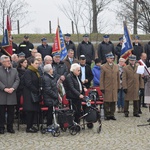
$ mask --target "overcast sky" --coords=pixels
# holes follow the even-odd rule
[[[63,4],[67,2],[67,0],[25,0],[29,5],[28,7],[29,13],[26,19],[31,22],[23,28],[21,30],[20,28],[20,33],[49,33],[49,21],[53,22],[52,23],[52,33],[55,33],[55,31],[57,27],[57,18],[59,18],[59,23],[61,27],[63,33],[71,33],[71,23],[69,19],[59,10],[58,5],[59,4]],[[110,11],[107,10],[104,14],[104,15],[109,26],[103,29],[103,33],[119,33],[123,34],[123,30],[122,25],[119,25],[119,24],[114,13]],[[80,32],[83,33],[85,32],[81,29]],[[14,34],[16,32],[15,30]],[[112,7],[114,7],[113,5]]]

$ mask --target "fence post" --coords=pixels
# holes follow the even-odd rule
[[[19,20],[17,20],[17,29],[19,35],[20,33],[20,31]]]
[[[51,21],[49,21],[49,32],[51,35]]]

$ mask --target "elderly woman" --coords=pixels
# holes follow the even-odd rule
[[[58,103],[58,95],[57,84],[56,80],[53,75],[53,69],[51,65],[52,64],[48,64],[44,66],[44,70],[43,83],[43,93],[44,103],[47,107],[48,106],[47,122],[47,126],[48,126],[52,125],[52,121],[53,117],[52,113],[53,111],[53,104],[55,107]]]
[[[84,97],[83,93],[84,89],[81,81],[79,77],[78,77],[80,74],[80,65],[76,63],[75,63],[71,65],[70,72],[67,76],[65,81],[64,84],[66,92],[66,96],[67,98],[72,100],[73,108],[75,111],[75,122],[80,123],[79,118],[81,114],[81,101]]]
[[[24,101],[23,106],[24,110],[26,113],[26,119],[27,127],[26,132],[29,133],[34,133],[38,131],[33,125],[34,118],[35,118],[37,113],[39,110],[39,103],[37,102],[38,103],[33,102],[32,93],[37,94],[38,96],[40,87],[39,85],[40,77],[38,70],[39,62],[37,59],[33,58],[30,61],[31,64],[29,65],[27,70],[25,71],[24,76],[24,86],[23,93]]]

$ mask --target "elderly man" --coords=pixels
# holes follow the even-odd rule
[[[101,70],[100,84],[100,88],[104,96],[104,106],[105,120],[116,120],[115,115],[114,117],[116,103],[118,96],[118,92],[120,88],[120,80],[119,69],[118,65],[117,65],[113,63],[114,57],[112,53],[107,53],[106,56],[107,63],[101,66]]]
[[[5,120],[5,114],[7,109],[7,131],[10,133],[15,133],[14,128],[13,130],[14,112],[14,107],[17,103],[16,92],[16,90],[19,84],[19,80],[18,73],[16,69],[11,67],[11,62],[9,57],[5,55],[4,54],[1,58],[2,67],[1,65],[0,68],[0,134],[4,134],[4,132],[5,126],[4,128]]]
[[[68,71],[67,67],[64,62],[60,60],[60,53],[57,52],[53,54],[53,63],[52,64],[54,72],[54,77],[55,75],[56,79],[59,79],[59,77],[61,81],[64,81],[68,73]]]
[[[19,60],[24,59],[25,59],[25,53],[22,52],[18,54],[18,58]]]
[[[18,58],[17,54],[12,54],[11,58],[11,62],[13,67],[16,68],[18,64]]]
[[[93,78],[93,74],[91,68],[87,63],[86,65],[86,59],[85,55],[81,55],[79,58],[79,63],[81,67],[80,77],[83,85],[87,88],[89,88],[91,84],[91,82]]]
[[[25,35],[23,40],[24,41],[20,43],[18,49],[18,53],[24,52],[23,53],[25,54],[26,58],[30,57],[31,56],[31,52],[34,47],[34,45],[33,44],[29,42],[29,36],[27,35]]]
[[[98,57],[101,61],[102,64],[106,63],[106,59],[105,55],[111,52],[112,52],[114,56],[115,52],[115,51],[113,43],[109,40],[109,35],[104,35],[103,38],[104,38],[102,42],[99,44],[97,54],[98,52]]]
[[[86,65],[87,63],[90,67],[93,60],[94,62],[95,57],[95,53],[93,44],[89,41],[89,36],[90,35],[86,34],[84,35],[83,36],[83,41],[78,45],[77,52],[77,56],[79,60],[80,55],[85,55],[86,59]]]
[[[52,47],[51,46],[47,44],[47,39],[46,38],[42,38],[41,40],[42,44],[37,47],[37,50],[40,54],[41,52],[42,57],[42,61],[46,55],[50,55],[51,57],[52,53]]]
[[[76,59],[76,48],[74,43],[73,42],[72,40],[71,42],[71,34],[68,33],[64,35],[65,44],[68,52],[69,49],[72,49],[74,52],[74,56]]]
[[[67,55],[67,56],[64,60],[63,62],[65,63],[68,69],[68,72],[70,72],[70,68],[73,63],[78,63],[78,62],[74,57],[74,50],[70,49],[69,48]]]
[[[143,90],[144,88],[144,83],[141,75],[136,73],[137,69],[136,61],[136,57],[135,55],[131,55],[130,57],[129,55],[129,65],[125,66],[123,70],[123,75],[122,84],[125,95],[125,104],[124,109],[125,117],[128,117],[129,115],[129,101],[133,101],[133,115],[136,117],[140,117],[138,110],[139,112],[139,89]]]

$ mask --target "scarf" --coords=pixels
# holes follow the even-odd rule
[[[34,72],[35,72],[38,77],[39,79],[40,77],[40,75],[37,69],[36,70],[33,66],[29,65],[28,68],[30,70]]]

